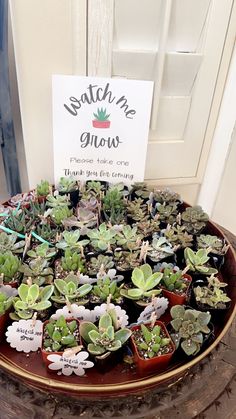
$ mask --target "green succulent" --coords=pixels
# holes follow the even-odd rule
[[[8,234],[4,232],[0,233],[0,253],[8,252],[9,251],[13,253],[14,254],[18,254],[23,253],[25,245],[25,241],[23,240],[17,241],[17,239],[18,239],[16,234]]]
[[[136,223],[137,229],[138,234],[140,234],[144,237],[147,237],[152,235],[152,234],[160,231],[160,220],[157,218],[159,217],[154,217],[154,219],[140,221]]]
[[[52,294],[54,289],[54,285],[48,285],[40,289],[37,284],[29,285],[25,284],[21,284],[18,289],[18,296],[14,298],[13,304],[15,312],[10,314],[11,319],[15,320],[24,319],[26,320],[32,318],[35,312],[41,312],[51,307],[51,303],[49,300]]]
[[[137,232],[137,226],[136,226],[132,228],[131,226],[127,225],[122,225],[122,230],[117,233],[117,245],[123,247],[123,249],[132,250],[138,249],[140,246],[142,235],[138,235]]]
[[[86,190],[91,196],[100,197],[102,192],[104,192],[105,188],[103,184],[100,183],[102,182],[96,181],[88,181],[86,185]]]
[[[107,121],[110,115],[106,113],[106,109],[100,108],[100,109],[98,108],[96,113],[93,114],[96,120],[101,121]]]
[[[149,249],[147,253],[147,254],[153,262],[158,262],[163,259],[174,254],[174,251],[172,247],[165,237],[154,237],[152,241]]]
[[[163,190],[154,190],[153,195],[153,200],[162,204],[173,203],[181,201],[179,200],[181,199],[179,194],[173,191],[168,188],[167,188]]]
[[[211,317],[210,312],[203,312],[191,309],[185,309],[183,306],[177,305],[171,308],[170,312],[172,319],[171,324],[174,330],[174,332],[171,336],[175,343],[178,349],[179,344],[183,350],[188,356],[192,355],[196,355],[200,350],[203,343],[204,335],[208,335],[210,332],[208,325],[210,321]]]
[[[5,283],[6,282],[10,282],[13,280],[17,279],[19,271],[20,271],[21,263],[18,257],[12,254],[12,252],[8,251],[7,252],[1,253],[0,254],[0,274],[2,274]]]
[[[161,285],[162,285],[168,290],[172,292],[177,291],[183,292],[187,289],[188,284],[184,278],[181,270],[176,271],[173,269],[169,268],[165,268],[163,273],[163,277],[161,281]]]
[[[70,249],[66,249],[65,251],[65,255],[62,257],[61,262],[62,267],[64,271],[72,272],[76,272],[78,271],[81,273],[83,273],[85,269],[83,260],[82,260],[80,255],[78,253],[74,252],[73,253]]]
[[[73,215],[73,210],[68,208],[69,207],[65,206],[63,207],[53,208],[50,214],[51,219],[53,220],[56,225],[61,225],[63,221],[64,220],[69,217]]]
[[[29,257],[34,259],[38,258],[50,260],[52,258],[57,254],[57,251],[55,247],[50,247],[48,243],[43,243],[41,244],[36,246],[35,248],[28,251],[27,254]]]
[[[139,222],[144,222],[148,220],[149,218],[148,206],[145,204],[143,199],[139,198],[136,198],[132,201],[128,201],[127,204],[127,216],[133,219],[134,221]]]
[[[159,220],[168,224],[172,224],[176,222],[176,219],[178,212],[177,204],[175,203],[171,203],[167,204],[165,203],[161,204],[158,202],[157,204],[156,202],[155,208],[159,217]]]
[[[186,265],[188,266],[189,270],[194,272],[198,272],[204,275],[209,275],[218,273],[217,269],[213,268],[210,266],[206,265],[209,260],[208,254],[208,250],[204,249],[199,249],[199,250],[195,252],[190,248],[185,248],[184,250],[184,254]]]
[[[40,180],[42,181],[38,184],[37,184],[36,188],[36,192],[37,196],[45,196],[49,194],[50,192],[50,185],[48,181],[46,180]]]
[[[53,230],[49,224],[41,224],[43,225],[38,224],[36,227],[35,231],[38,236],[47,241],[51,243],[55,243],[57,234],[59,232],[57,228],[53,228]]]
[[[201,286],[194,287],[194,293],[196,301],[211,308],[215,308],[224,309],[228,306],[225,304],[231,301],[231,300],[227,295],[221,288],[223,288],[227,286],[229,284],[219,281],[219,279],[213,275],[210,276],[212,277],[207,278],[208,282],[207,286],[205,286],[199,287]]]
[[[123,221],[124,216],[125,204],[123,193],[117,185],[110,187],[103,198],[102,203],[103,212],[107,220],[108,220],[113,224],[118,224]]]
[[[183,224],[185,227],[188,233],[192,234],[196,234],[200,232],[206,225],[209,219],[209,216],[205,213],[201,207],[202,206],[192,206],[194,207],[189,207],[183,212],[181,216]]]
[[[26,215],[26,211],[20,210],[19,211],[13,210],[7,218],[5,219],[4,224],[5,226],[15,232],[23,234],[28,233],[33,229],[35,221],[35,219],[31,217],[29,219]]]
[[[28,264],[24,263],[20,268],[19,271],[23,273],[24,277],[23,276],[23,281],[26,282],[30,277],[34,284],[36,284],[40,286],[44,284],[51,284],[53,280],[53,269],[49,267],[48,266],[48,262],[46,259],[36,258],[31,260],[30,260]]]
[[[100,250],[105,251],[110,249],[110,245],[115,244],[116,242],[116,237],[117,233],[115,229],[111,228],[108,228],[105,223],[102,223],[99,227],[98,229],[94,229],[88,232],[87,234],[91,241],[91,244],[95,250]]]
[[[48,194],[46,203],[48,207],[54,208],[63,207],[68,207],[70,204],[69,197],[66,195],[58,195],[52,196],[54,195],[49,195]]]
[[[96,257],[92,257],[87,265],[88,273],[90,275],[96,275],[100,270],[102,266],[105,272],[106,270],[106,272],[110,269],[114,267],[114,262],[111,256],[109,256],[100,254]]]
[[[140,252],[136,251],[131,252],[125,251],[123,252],[115,252],[115,259],[116,265],[119,269],[121,271],[126,271],[131,270],[138,266],[140,266],[142,262],[141,263],[140,256]]]
[[[174,246],[180,246],[180,248],[192,247],[193,243],[193,236],[187,233],[186,228],[185,226],[175,225],[177,226],[172,225],[171,227],[169,224],[164,232],[164,236],[167,238],[168,242]]]
[[[59,181],[58,188],[59,192],[68,193],[76,190],[78,187],[77,181],[70,177],[61,177]]]
[[[210,252],[214,254],[221,255],[225,255],[230,245],[226,245],[225,241],[222,239],[216,236],[212,235],[205,235],[201,234],[201,235],[197,237],[197,243],[198,249],[210,249]]]
[[[122,289],[120,290],[120,294],[125,297],[134,300],[142,300],[146,298],[150,298],[159,294],[160,294],[161,290],[155,288],[160,282],[162,278],[163,274],[159,272],[153,273],[150,265],[146,264],[139,267],[137,267],[133,270],[131,279],[133,284],[136,288]]]
[[[151,358],[162,355],[166,352],[166,348],[170,345],[171,339],[164,336],[163,332],[160,325],[156,325],[152,328],[141,324],[140,329],[141,334],[134,338],[136,344],[138,348],[140,353],[144,359]]]
[[[97,283],[97,284],[93,286],[92,295],[100,301],[105,302],[106,302],[108,297],[111,296],[111,301],[117,303],[118,305],[121,301],[121,295],[120,291],[123,286],[123,283],[119,288],[116,281],[115,280],[111,280],[108,276],[104,276],[106,277],[98,278]]]
[[[83,247],[87,245],[89,242],[89,240],[80,240],[79,242],[80,234],[80,230],[75,230],[73,231],[65,231],[62,233],[63,239],[59,241],[56,245],[57,248],[63,250],[70,249],[72,252],[81,251]]]
[[[148,199],[150,195],[151,191],[151,190],[145,182],[137,182],[132,185],[131,193],[134,193],[136,196],[141,198],[142,199]]]
[[[80,324],[80,334],[84,340],[88,344],[87,349],[89,353],[95,356],[99,356],[104,354],[108,352],[113,352],[119,350],[128,340],[132,333],[130,329],[126,328],[122,328],[117,331],[117,319],[116,315],[115,310],[111,310],[106,313],[102,315],[99,321],[98,327],[93,324],[93,323],[85,321]]]
[[[68,300],[72,303],[75,303],[80,305],[85,303],[84,298],[92,289],[92,285],[88,284],[85,284],[79,287],[78,284],[78,277],[70,273],[66,278],[62,279],[55,279],[54,284],[55,285],[54,290],[54,294],[51,298],[51,300],[57,303],[65,305]]]
[[[0,316],[4,315],[11,307],[13,302],[13,297],[9,297],[2,292],[0,292]]]
[[[70,320],[66,321],[64,317],[60,316],[58,320],[49,320],[44,329],[43,344],[43,349],[50,352],[60,352],[58,351],[64,352],[66,348],[71,348],[77,346],[79,342],[79,337],[78,328],[76,320]]]

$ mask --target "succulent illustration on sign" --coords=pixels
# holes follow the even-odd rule
[[[98,113],[93,113],[93,114],[95,118],[92,122],[93,126],[93,127],[98,128],[109,128],[110,126],[110,122],[108,119],[110,115],[106,113],[106,107],[105,109],[101,108],[99,109],[98,107],[97,112]]]

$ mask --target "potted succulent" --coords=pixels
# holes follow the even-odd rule
[[[185,271],[173,269],[166,267],[163,271],[163,276],[160,283],[160,287],[162,288],[162,292],[164,297],[168,298],[170,307],[171,306],[184,304],[187,301],[188,293],[192,280],[191,276],[183,272]]]
[[[179,194],[173,191],[168,188],[166,188],[162,190],[156,189],[154,189],[152,197],[153,201],[162,204],[167,204],[172,203],[181,204],[181,202],[182,202]]]
[[[48,181],[46,180],[41,180],[41,181],[36,187],[36,198],[38,201],[39,202],[44,202],[46,199],[47,195],[49,195],[52,189]]]
[[[175,203],[170,203],[168,204],[164,203],[162,204],[158,202],[155,205],[155,207],[153,213],[154,216],[159,216],[160,223],[162,228],[169,224],[171,224],[171,225],[176,222],[176,219],[178,212],[177,204]]]
[[[10,313],[10,318],[17,321],[21,319],[27,320],[32,318],[35,312],[37,313],[37,317],[42,320],[48,317],[48,311],[51,306],[50,298],[53,293],[54,287],[53,285],[48,285],[40,289],[37,284],[21,284],[18,289],[18,296],[14,298],[13,303],[14,308],[14,312]]]
[[[195,285],[194,283],[193,290],[194,301],[197,308],[202,311],[209,311],[213,317],[217,318],[217,320],[222,320],[222,312],[229,308],[231,300],[223,290],[228,284],[220,281],[216,276],[212,275],[204,281],[197,281]]]
[[[123,249],[126,250],[137,250],[140,246],[142,238],[142,234],[138,235],[137,232],[137,226],[134,226],[133,228],[129,225],[123,225],[121,230],[117,232],[117,245]]]
[[[60,278],[62,279],[66,277],[71,272],[76,274],[77,272],[82,273],[85,271],[84,261],[81,257],[77,252],[71,252],[71,250],[66,248],[64,256],[60,259],[56,260],[55,265],[55,274],[56,278]]]
[[[223,264],[224,262],[224,257],[229,248],[229,244],[226,244],[225,240],[213,235],[205,235],[201,234],[201,235],[197,237],[197,249],[209,249],[209,255],[210,259],[215,267],[219,270]]]
[[[56,307],[61,307],[62,305],[66,305],[67,302],[85,306],[89,300],[88,295],[92,289],[92,285],[88,284],[84,284],[79,287],[79,281],[77,275],[70,274],[63,279],[55,279],[54,284],[54,293],[51,298],[51,299]]]
[[[4,226],[14,232],[19,233],[23,235],[30,232],[34,227],[35,223],[35,219],[31,217],[28,217],[26,211],[24,210],[15,210],[11,211],[9,215],[4,221]]]
[[[70,206],[70,202],[68,196],[66,195],[58,195],[55,191],[54,195],[48,195],[46,201],[47,208],[48,207],[53,208],[64,207],[68,207]]]
[[[73,207],[77,207],[75,206],[78,204],[79,196],[79,186],[77,181],[71,177],[61,177],[59,181],[58,186],[59,195],[68,195]]]
[[[186,229],[188,233],[197,235],[201,233],[206,226],[209,219],[208,215],[204,212],[201,206],[195,206],[191,207],[187,207],[186,209],[181,215],[182,222]]]
[[[181,305],[176,305],[171,308],[170,312],[172,319],[170,323],[173,329],[173,333],[170,334],[176,346],[176,348],[180,347],[184,352],[188,356],[196,355],[201,350],[202,346],[206,339],[210,334],[212,330],[208,327],[211,317],[210,312],[203,312],[195,310],[190,308],[188,309]]]
[[[162,232],[167,239],[170,244],[174,247],[178,249],[176,251],[177,263],[183,264],[184,260],[184,249],[187,247],[192,247],[193,245],[193,236],[186,231],[186,227],[178,224],[176,225],[172,225],[172,226],[168,224],[165,230],[162,230]]]
[[[62,206],[60,207],[56,207],[52,208],[49,214],[50,216],[51,221],[57,226],[58,226],[62,225],[64,220],[72,216],[73,215],[73,211],[66,206]]]
[[[8,252],[0,253],[0,274],[3,280],[3,283],[8,284],[15,288],[18,286],[18,282],[20,278],[21,274],[20,273],[21,263],[18,257],[11,252],[7,251]]]
[[[11,252],[14,254],[22,254],[24,250],[25,246],[25,240],[22,240],[18,241],[18,239],[17,234],[8,234],[4,232],[1,232],[0,235],[0,253]]]
[[[0,292],[0,342],[1,342],[4,336],[6,326],[9,315],[9,311],[12,305],[13,299],[13,297],[11,297],[7,296],[4,292]]]
[[[145,182],[137,182],[133,184],[130,192],[133,199],[138,198],[140,198],[146,202],[148,201],[151,193],[151,190]]]
[[[138,222],[143,222],[147,221],[150,217],[150,215],[148,211],[148,207],[142,198],[135,198],[134,200],[130,201],[127,202],[127,215],[128,221],[129,219],[131,223]]]
[[[170,243],[169,243],[165,237],[159,237],[154,234],[153,239],[147,252],[147,259],[149,263],[154,264],[155,264],[161,261],[172,261],[176,258],[174,258],[174,253],[175,247],[174,249]]]
[[[152,237],[153,233],[157,233],[160,232],[160,221],[158,215],[153,218],[154,219],[140,221],[133,225],[137,227],[137,231],[145,240],[149,239]]]
[[[27,255],[30,259],[38,259],[47,260],[48,262],[52,262],[57,253],[57,249],[54,247],[49,247],[49,244],[47,243],[42,243],[42,244],[34,246],[32,249],[28,250]]]
[[[80,342],[79,327],[79,321],[70,319],[66,320],[62,315],[56,320],[48,320],[44,323],[43,328],[43,336],[41,352],[44,364],[48,367],[52,363],[47,359],[48,355],[53,353],[55,354],[62,355],[65,350],[69,348],[77,347]]]
[[[57,248],[65,251],[66,249],[70,249],[72,253],[73,252],[80,252],[83,258],[84,254],[84,248],[89,242],[89,240],[79,240],[80,236],[81,235],[80,230],[75,230],[73,231],[65,231],[62,233],[62,237],[61,239],[56,245]]]
[[[124,197],[122,190],[116,185],[114,186],[110,187],[107,191],[102,200],[102,207],[104,218],[105,220],[110,222],[112,225],[117,224],[119,224],[124,221],[125,204]]]
[[[175,351],[175,347],[164,324],[164,323],[157,321],[153,324],[143,324],[131,327],[132,332],[131,341],[134,357],[138,372],[143,375],[159,370],[159,371],[164,370],[168,366]]]
[[[93,181],[87,181],[86,184],[86,192],[85,194],[95,198],[101,200],[102,197],[104,193],[107,188],[107,182],[95,181],[91,180]]]
[[[185,262],[187,266],[186,272],[188,270],[187,269],[191,271],[191,275],[195,277],[193,278],[195,279],[199,278],[199,275],[207,275],[216,274],[218,271],[214,268],[210,266],[206,263],[209,261],[209,255],[208,257],[209,250],[203,249],[199,249],[199,250],[195,252],[190,248],[186,247],[184,251]]]
[[[117,284],[116,280],[112,280],[108,275],[106,275],[102,277],[98,277],[97,282],[98,283],[94,285],[90,295],[90,302],[94,307],[94,305],[98,305],[106,302],[108,297],[109,297],[112,303],[122,305],[123,299],[121,295],[121,290],[123,286],[123,284],[122,283],[119,287]]]
[[[117,233],[115,229],[111,227],[112,228],[108,228],[105,223],[101,223],[98,229],[94,229],[88,232],[87,234],[90,239],[91,246],[95,251],[102,252],[104,251],[111,250],[111,245],[114,245],[116,242],[116,237]]]
[[[53,280],[53,270],[52,268],[48,266],[48,262],[47,259],[35,258],[28,261],[30,262],[27,263],[23,263],[19,269],[19,272],[23,273],[23,282],[25,282],[26,283],[28,279],[32,280],[33,283],[38,285],[40,286],[46,284],[46,285],[51,284],[52,284]]]
[[[81,322],[79,329],[82,338],[87,347],[89,354],[94,358],[95,364],[102,373],[106,372],[123,359],[123,347],[130,337],[132,332],[127,328],[121,328],[117,319],[116,313],[113,308],[101,316],[99,320],[98,326],[90,322],[86,321]]]
[[[93,114],[95,118],[92,122],[93,127],[98,128],[110,128],[110,122],[108,119],[110,115],[111,114],[107,114],[106,109],[101,108],[99,109],[98,107],[97,112],[98,113],[93,113]]]
[[[114,267],[114,262],[112,256],[111,256],[100,254],[99,254],[96,258],[92,252],[91,256],[89,256],[87,260],[86,267],[88,275],[93,277],[97,275],[101,268],[102,267],[105,272]]]

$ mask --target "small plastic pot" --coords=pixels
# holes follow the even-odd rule
[[[60,192],[59,190],[59,195],[69,195],[69,198],[71,202],[72,207],[76,208],[77,205],[79,201],[79,189],[76,189],[76,190],[69,192]]]
[[[169,353],[154,357],[149,359],[145,359],[140,356],[138,349],[133,336],[131,334],[131,346],[133,350],[135,363],[138,371],[140,375],[146,375],[153,372],[157,371],[161,371],[165,370],[170,362],[173,355],[175,351],[175,346],[171,339],[170,343],[171,349]],[[156,320],[155,325],[159,325],[167,338],[170,338],[170,336],[163,322],[157,321]],[[139,325],[131,327],[131,331],[140,330],[141,327],[142,326]],[[150,324],[146,325],[149,326]]]
[[[169,307],[171,307],[175,305],[181,305],[185,304],[188,298],[189,291],[192,280],[192,278],[190,275],[186,274],[184,274],[183,277],[188,281],[188,285],[184,293],[180,295],[170,291],[161,286],[163,296],[167,298],[169,301]]]
[[[48,368],[49,366],[52,362],[47,359],[48,355],[58,355],[62,356],[63,355],[63,351],[54,352],[46,351],[44,348],[43,350],[44,333],[45,327],[49,322],[49,320],[46,320],[43,324],[43,336],[41,349],[41,353],[43,361],[48,370],[48,371],[53,373],[54,371]],[[75,319],[67,319],[66,322],[69,323]],[[77,324],[77,328],[79,331],[79,322],[80,321],[76,320]],[[79,346],[80,342],[80,340],[78,343]]]

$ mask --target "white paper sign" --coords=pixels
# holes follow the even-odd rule
[[[143,181],[144,175],[151,106],[152,101],[153,81],[144,81],[87,77],[54,75],[53,80],[53,126],[54,148],[54,168],[55,184],[57,184],[60,177],[71,176],[83,180],[94,179],[106,181],[113,183],[123,182],[129,184],[139,181]]]
[[[10,346],[18,351],[28,353],[37,351],[41,347],[42,341],[43,328],[43,324],[40,320],[36,320],[34,325],[32,319],[30,320],[22,320],[12,323],[12,325],[8,327],[6,334],[7,338],[7,342],[10,343]]]
[[[140,315],[137,321],[137,323],[149,321],[151,316],[153,312],[156,314],[156,318],[159,319],[165,312],[168,306],[169,302],[165,297],[155,297],[152,302],[152,303],[149,304]]]
[[[52,354],[47,356],[47,359],[51,362],[53,362],[47,367],[51,370],[56,371],[60,371],[57,373],[58,375],[61,373],[64,375],[69,376],[73,373],[74,373],[78,376],[83,376],[85,373],[85,369],[94,367],[94,363],[90,361],[86,361],[89,355],[89,353],[85,351],[83,351],[73,356],[69,357],[68,357],[64,352],[62,356],[57,354]]]
[[[68,306],[64,306],[62,309],[58,309],[55,314],[51,315],[51,319],[56,320],[62,315],[65,319],[69,319],[73,318],[79,320],[84,320],[94,322],[94,315],[93,310],[86,309],[84,306],[79,306],[76,304],[71,304],[70,308],[69,310]]]

